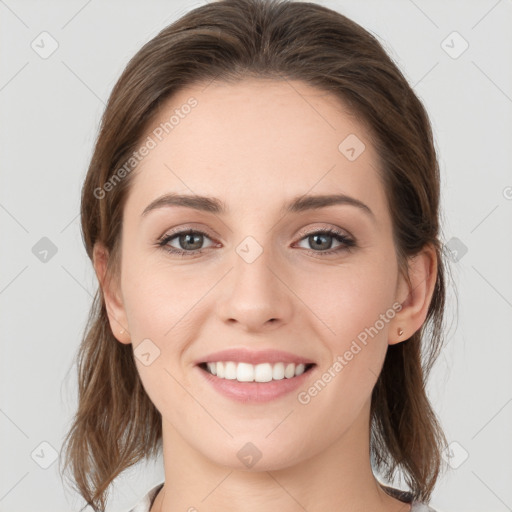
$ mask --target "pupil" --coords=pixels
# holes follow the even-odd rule
[[[321,247],[321,243],[319,244],[317,244],[317,239],[320,238],[327,239],[325,238],[330,238],[330,235],[321,235],[317,234],[315,235],[311,235],[313,236],[309,238],[312,238],[314,241],[313,246],[315,245],[319,246],[319,248],[327,249],[330,248],[330,244],[326,244],[328,245],[325,247]]]
[[[186,234],[181,236],[180,244],[182,247],[185,246],[184,248],[192,249],[196,249],[200,247],[202,238],[202,235],[198,234],[194,234],[188,233]],[[192,245],[194,245],[194,238],[198,239],[194,247],[186,247],[189,242],[189,240],[192,240]]]

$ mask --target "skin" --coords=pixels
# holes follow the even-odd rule
[[[148,367],[135,358],[145,390],[162,415],[165,484],[150,512],[201,511],[252,512],[271,509],[283,512],[338,510],[407,512],[411,507],[384,493],[371,471],[369,449],[370,397],[389,345],[407,339],[424,324],[437,273],[435,252],[429,247],[410,261],[411,289],[398,271],[387,199],[378,174],[379,160],[365,129],[338,99],[301,82],[246,79],[238,83],[215,82],[187,87],[168,100],[144,138],[193,95],[199,104],[138,164],[123,216],[121,273],[111,283],[104,279],[107,254],[99,242],[94,249],[94,265],[103,290],[112,330],[119,342],[136,346],[148,337],[161,353]],[[310,358],[318,364],[301,390],[308,389],[365,328],[373,325],[396,302],[403,307],[308,405],[297,402],[297,391],[263,404],[241,404],[219,394],[201,378],[194,363],[200,357],[224,348],[280,349]],[[229,211],[223,215],[174,206],[161,208],[141,217],[142,210],[157,197],[168,192],[216,196],[227,204]],[[344,193],[362,201],[374,212],[374,219],[359,208],[344,204],[284,216],[279,209],[296,195]],[[204,252],[194,257],[172,255],[156,245],[159,238],[175,227],[201,229],[209,234],[203,240]],[[320,253],[342,245],[330,237],[317,249],[307,235],[331,226],[356,239],[356,247],[322,257]],[[355,134],[367,147],[357,159],[351,162],[337,148],[349,134]],[[264,252],[250,264],[235,251],[246,236],[253,236]],[[237,453],[247,442],[254,443],[263,457],[250,469],[237,458]],[[184,250],[178,237],[168,244]]]

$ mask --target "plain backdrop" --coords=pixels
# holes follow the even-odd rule
[[[76,369],[73,362],[97,283],[81,241],[78,212],[80,190],[108,95],[130,57],[164,27],[202,1],[129,1],[69,0],[65,2],[0,0],[0,39],[1,176],[0,193],[1,251],[0,293],[1,329],[0,380],[0,512],[42,512],[77,511],[83,503],[76,494],[63,487],[55,459],[76,406]],[[345,14],[376,35],[403,72],[431,115],[442,172],[443,242],[450,251],[456,290],[450,286],[446,345],[433,372],[428,390],[451,444],[445,455],[451,467],[438,484],[430,504],[440,512],[503,512],[512,510],[512,335],[512,30],[512,1],[380,0],[334,0],[317,2]],[[109,512],[128,511],[163,475],[161,459],[130,469],[117,480]]]

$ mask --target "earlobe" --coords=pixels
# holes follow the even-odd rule
[[[434,290],[437,277],[437,257],[435,249],[429,244],[419,253],[409,259],[408,264],[410,285],[404,276],[400,276],[397,288],[398,299],[403,307],[395,316],[390,327],[390,334],[388,343],[392,345],[408,339],[422,326],[426,318]]]
[[[93,253],[93,263],[105,304],[110,326],[113,334],[118,341],[124,344],[132,343],[127,327],[127,320],[124,307],[118,288],[118,280],[117,276],[107,276],[108,251],[101,243],[97,242],[94,246]]]

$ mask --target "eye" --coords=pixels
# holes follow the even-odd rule
[[[314,249],[307,252],[316,256],[326,256],[343,251],[347,251],[357,245],[353,239],[337,229],[329,228],[310,232],[301,238],[300,241],[304,240]],[[188,229],[164,235],[156,244],[161,247],[166,251],[172,254],[185,257],[195,256],[201,254],[204,250],[203,244],[205,239],[211,240],[207,233],[189,228]],[[333,239],[340,244],[331,250]],[[213,243],[207,247],[220,246]],[[172,245],[172,243],[176,244],[179,246]]]
[[[158,243],[163,249],[172,254],[176,254],[182,256],[187,256],[199,254],[202,252],[204,240],[205,238],[210,239],[208,235],[201,231],[189,229],[165,235]],[[179,247],[177,248],[171,245],[170,245],[173,240]]]
[[[324,256],[343,251],[347,251],[356,246],[356,244],[354,240],[337,229],[331,228],[311,232],[300,240],[305,240],[312,248],[321,250],[307,251],[310,253],[316,255]],[[331,249],[333,238],[334,239],[341,244],[338,247]]]

